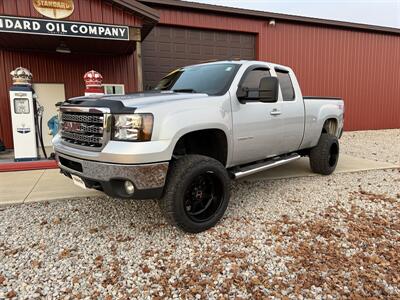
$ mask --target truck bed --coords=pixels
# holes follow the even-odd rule
[[[342,101],[344,100],[339,97],[332,97],[316,96],[303,96],[303,99],[306,100],[342,100]]]
[[[319,123],[331,118],[338,118],[339,123],[337,127],[341,129],[343,125],[344,103],[343,99],[336,97],[325,97],[307,96],[303,97],[304,101],[305,115],[306,116],[305,121],[304,135],[303,142],[301,148],[309,148],[315,146],[318,142],[319,137],[321,129],[324,125]],[[340,130],[336,134],[339,138]]]

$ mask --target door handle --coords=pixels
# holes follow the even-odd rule
[[[277,109],[273,109],[270,113],[270,115],[275,116],[281,115],[281,111]]]

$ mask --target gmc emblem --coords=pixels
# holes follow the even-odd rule
[[[81,125],[80,123],[64,121],[62,127],[64,131],[81,132]]]

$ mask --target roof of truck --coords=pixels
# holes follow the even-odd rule
[[[266,64],[270,67],[283,69],[284,70],[291,71],[291,68],[287,66],[265,61],[249,60],[243,60],[237,59],[239,60],[232,59],[234,60],[220,60],[203,62],[198,64],[191,65],[182,67],[182,68],[200,65],[211,64],[220,64],[227,63],[231,64],[248,65],[248,66],[256,64]]]

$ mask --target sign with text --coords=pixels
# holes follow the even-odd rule
[[[57,21],[42,19],[23,18],[4,16],[0,16],[0,32],[20,33],[44,35],[73,37],[102,39],[113,40],[129,40],[129,27],[125,26],[77,22],[61,21]]]
[[[41,14],[47,17],[55,19],[61,19],[66,18],[72,14],[74,10],[74,4],[73,0],[33,0],[33,5],[36,10]]]

